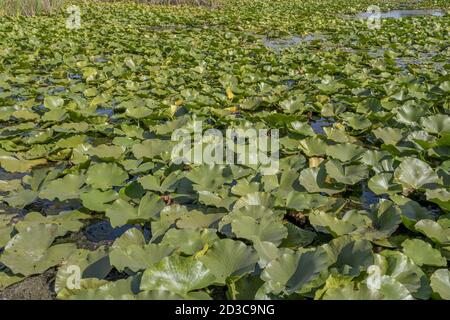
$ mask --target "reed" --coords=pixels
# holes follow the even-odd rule
[[[222,1],[223,0],[132,0],[132,2],[140,3],[144,3],[154,5],[190,5],[208,7],[219,7]],[[105,2],[120,2],[124,0],[98,0],[96,1]]]
[[[14,16],[21,15],[28,16],[32,16],[42,14],[49,14],[62,7],[67,0],[0,0],[0,14],[5,15]]]

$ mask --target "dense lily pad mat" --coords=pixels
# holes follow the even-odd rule
[[[59,299],[391,299],[450,299],[450,134],[449,15],[383,20],[381,30],[367,28],[366,22],[352,18],[374,2],[362,0],[317,0],[273,1],[230,1],[220,9],[99,3],[81,6],[82,26],[77,30],[65,29],[65,14],[28,18],[0,18],[0,190],[3,203],[0,224],[0,289],[56,268],[54,291]],[[205,128],[263,128],[280,130],[280,172],[274,176],[262,175],[258,166],[173,164],[171,134],[176,129],[192,130],[194,120],[202,120]],[[448,0],[412,2],[382,1],[381,10],[404,8],[450,8]],[[277,46],[266,44],[273,38]]]

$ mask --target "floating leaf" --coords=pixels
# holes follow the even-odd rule
[[[111,265],[115,267],[117,270],[122,271],[128,269],[134,272],[146,269],[152,265],[157,263],[162,259],[172,253],[174,249],[168,245],[158,244],[146,243],[142,232],[135,228],[130,228],[122,236],[115,240],[115,241],[111,247],[110,256]]]
[[[419,239],[407,239],[402,243],[403,251],[406,255],[412,259],[418,266],[426,265],[437,266],[447,266],[447,260],[440,254],[439,250],[434,249],[430,244],[423,241]]]
[[[173,255],[163,259],[157,264],[147,269],[143,274],[140,286],[141,290],[165,290],[182,295],[186,294],[191,291],[207,287],[215,281],[215,278],[211,271],[206,268],[203,263],[192,258]]]
[[[431,286],[434,292],[438,294],[440,298],[447,300],[450,300],[450,271],[446,269],[441,269],[437,270],[430,276]]]
[[[117,165],[113,163],[98,163],[89,167],[87,174],[86,183],[97,189],[106,190],[114,186],[118,186],[123,185],[124,181],[128,178],[128,174],[121,168]]]
[[[57,235],[57,228],[53,225],[38,224],[29,227],[25,230],[15,235],[8,243],[5,247],[3,252],[0,258],[0,262],[4,264],[16,274],[20,274],[26,276],[42,273],[49,268],[58,264],[68,257],[75,248],[75,244],[60,244],[52,246],[52,244]]]
[[[239,277],[245,274],[252,272],[258,259],[256,252],[251,247],[247,246],[241,241],[235,241],[231,239],[224,239],[215,242],[211,249],[208,250],[205,255],[198,259],[214,274],[217,282],[224,284],[229,277]]]

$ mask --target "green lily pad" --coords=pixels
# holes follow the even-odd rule
[[[450,116],[446,115],[438,114],[439,115],[435,115],[427,117],[422,119],[421,124],[424,129],[428,132],[436,134],[439,134],[450,131]]]
[[[403,251],[406,255],[412,259],[418,266],[426,265],[437,266],[447,266],[447,260],[440,254],[439,250],[435,249],[428,243],[422,240],[418,239],[407,239],[402,243]]]
[[[0,258],[0,262],[4,264],[16,274],[20,274],[26,276],[42,273],[49,268],[60,263],[69,256],[75,248],[75,244],[60,244],[52,246],[52,244],[57,235],[57,227],[53,225],[36,224],[17,234],[11,239],[5,247],[3,252]]]
[[[354,160],[359,157],[363,154],[365,150],[361,147],[357,145],[350,143],[340,143],[342,144],[329,145],[326,149],[326,154],[331,157],[345,163]]]
[[[354,240],[348,236],[340,237],[333,240],[329,243],[323,246],[334,263],[330,266],[337,269],[340,274],[347,275],[358,276],[362,271],[367,269],[374,261],[372,250],[372,246],[370,242],[366,240]]]
[[[214,229],[205,229],[201,230],[189,229],[180,229],[182,230],[172,228],[167,231],[162,239],[161,244],[170,246],[179,250],[183,253],[189,255],[193,255],[202,249],[206,246],[211,246],[218,238]]]
[[[108,275],[112,268],[109,261],[108,252],[103,246],[94,251],[91,251],[83,249],[79,249],[73,252],[61,266],[60,266],[56,275],[55,284],[55,289],[56,293],[68,287],[75,288],[83,278],[92,278],[103,279]]]
[[[144,270],[160,261],[165,257],[171,254],[175,250],[171,246],[163,244],[151,244],[153,243],[146,244],[144,237],[141,231],[135,228],[130,228],[122,236],[115,240],[111,248],[109,256],[111,265],[115,267],[117,270],[122,271],[128,269],[134,272]]]
[[[375,175],[368,181],[368,187],[369,187],[371,191],[378,195],[383,194],[394,194],[402,192],[402,186],[393,182],[393,174],[389,173],[379,173]]]
[[[26,215],[24,219],[17,223],[14,227],[19,232],[26,232],[28,228],[32,227],[36,225],[43,224],[55,227],[56,236],[64,236],[68,232],[76,232],[80,230],[85,224],[79,220],[86,220],[91,218],[91,216],[75,210],[76,211],[65,211],[61,212],[57,215],[50,215],[44,216],[37,212],[31,212]]]
[[[82,202],[84,207],[91,210],[100,212],[104,212],[107,208],[107,204],[112,202],[118,198],[118,193],[113,190],[102,191],[97,189],[92,189],[81,194],[80,195],[80,199]]]
[[[199,259],[214,275],[218,283],[225,283],[229,277],[240,277],[246,274],[253,272],[255,265],[258,260],[258,257],[255,251],[249,246],[240,241],[235,241],[231,239],[223,239],[215,242],[211,249],[208,250],[205,255],[200,257]]]
[[[70,199],[75,199],[79,197],[81,187],[84,183],[86,179],[84,175],[68,174],[62,178],[51,181],[46,185],[42,189],[39,194],[39,198],[47,199],[51,200],[58,199],[62,201]]]
[[[190,257],[183,257],[175,255],[168,256],[155,265],[145,270],[142,277],[140,288],[142,290],[164,290],[183,295],[195,290],[207,287],[215,281],[215,277],[209,269],[207,269],[203,263]]]
[[[431,275],[430,280],[431,282],[431,286],[433,290],[441,299],[450,300],[450,271],[446,269],[438,269],[440,270],[437,270]]]
[[[322,192],[331,195],[341,192],[345,190],[345,186],[343,184],[335,183],[329,183],[325,180],[327,179],[325,167],[321,165],[320,167],[310,168],[305,169],[301,171],[299,179],[300,183],[307,191],[312,193],[317,192],[317,193]]]
[[[425,187],[429,184],[439,183],[439,179],[437,175],[430,166],[426,163],[418,159],[412,158],[408,158],[403,160],[397,168],[394,173],[395,180],[399,182],[406,188],[418,189],[422,187]]]
[[[87,172],[86,183],[90,185],[94,188],[100,189],[105,191],[109,189],[114,186],[119,186],[123,185],[126,179],[128,179],[128,174],[121,168],[117,164],[111,163],[98,163],[89,167]]]
[[[450,228],[446,228],[442,226],[438,223],[432,220],[428,219],[423,219],[418,222],[414,226],[416,230],[422,233],[429,238],[435,242],[439,244],[446,245],[450,245]]]
[[[368,171],[366,165],[349,165],[345,166],[337,160],[329,160],[325,165],[327,173],[330,177],[336,180],[337,182],[352,185],[364,179],[368,176]]]

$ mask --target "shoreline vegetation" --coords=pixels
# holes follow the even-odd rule
[[[62,0],[0,0],[0,15],[15,16],[21,15],[24,16],[32,16],[46,14],[51,14],[59,11],[70,5],[91,2],[120,3],[133,3],[153,5],[178,6],[195,6],[207,8],[219,8],[222,4],[222,0],[127,0],[87,0],[83,1],[79,0],[74,1]]]

